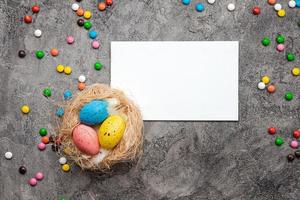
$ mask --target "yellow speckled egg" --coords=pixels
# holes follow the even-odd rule
[[[125,122],[123,118],[117,115],[111,115],[113,116],[109,116],[100,126],[98,136],[101,147],[105,149],[112,149],[119,143],[122,138],[123,134],[125,130]]]

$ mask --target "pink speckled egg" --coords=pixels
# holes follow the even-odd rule
[[[291,148],[295,148],[294,149],[298,148],[298,141],[294,140],[290,143]]]
[[[97,155],[95,154],[99,153],[100,147],[97,134],[95,130],[92,128],[88,126],[81,124],[74,128],[72,135],[73,133],[73,141],[76,146],[79,150],[85,154],[90,155]]]

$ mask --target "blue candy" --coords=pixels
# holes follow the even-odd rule
[[[92,39],[95,39],[97,36],[97,32],[95,30],[91,30],[89,33],[89,37]]]
[[[67,100],[71,99],[72,97],[72,92],[70,90],[66,90],[64,93],[64,99]]]
[[[61,117],[64,115],[64,110],[61,106],[60,108],[58,108],[56,112],[56,116]]]
[[[205,11],[204,10],[204,5],[202,3],[198,3],[197,5],[196,3],[195,9],[199,12]]]
[[[191,1],[192,0],[182,0],[182,3],[185,5],[189,5]]]
[[[84,105],[81,109],[79,113],[79,117],[82,124],[83,123],[87,125],[98,125],[105,120],[108,116],[108,111],[107,106],[108,108],[108,104],[106,101],[98,100],[94,100]]]

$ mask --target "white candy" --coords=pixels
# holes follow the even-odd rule
[[[65,157],[61,157],[59,160],[59,162],[62,166],[63,165],[67,163],[67,159]]]
[[[227,9],[230,11],[234,11],[235,9],[235,4],[231,3],[229,5],[228,3]]]
[[[288,6],[291,8],[295,8],[296,6],[296,2],[293,0],[292,0],[288,2]]]
[[[274,5],[274,9],[277,11],[281,10],[282,9],[282,5],[278,3]]]
[[[35,37],[41,37],[42,33],[42,31],[38,29],[34,31],[34,33]]]
[[[72,9],[73,11],[77,11],[79,9],[79,5],[77,3],[73,3],[75,4],[72,4]]]
[[[82,83],[84,83],[86,81],[86,77],[84,75],[80,75],[78,78],[78,81]]]
[[[206,1],[210,4],[214,4],[215,2],[215,0],[208,0]]]
[[[5,154],[5,158],[9,160],[12,159],[12,155],[13,156],[11,152],[6,152]]]
[[[260,82],[258,84],[258,89],[262,90],[265,89],[266,85],[264,84],[266,83]]]

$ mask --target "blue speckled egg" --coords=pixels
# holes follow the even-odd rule
[[[83,123],[87,125],[97,125],[104,121],[108,116],[108,110],[107,108],[108,104],[106,101],[100,100],[94,100],[84,105],[81,109],[79,113],[79,115],[81,123]]]

